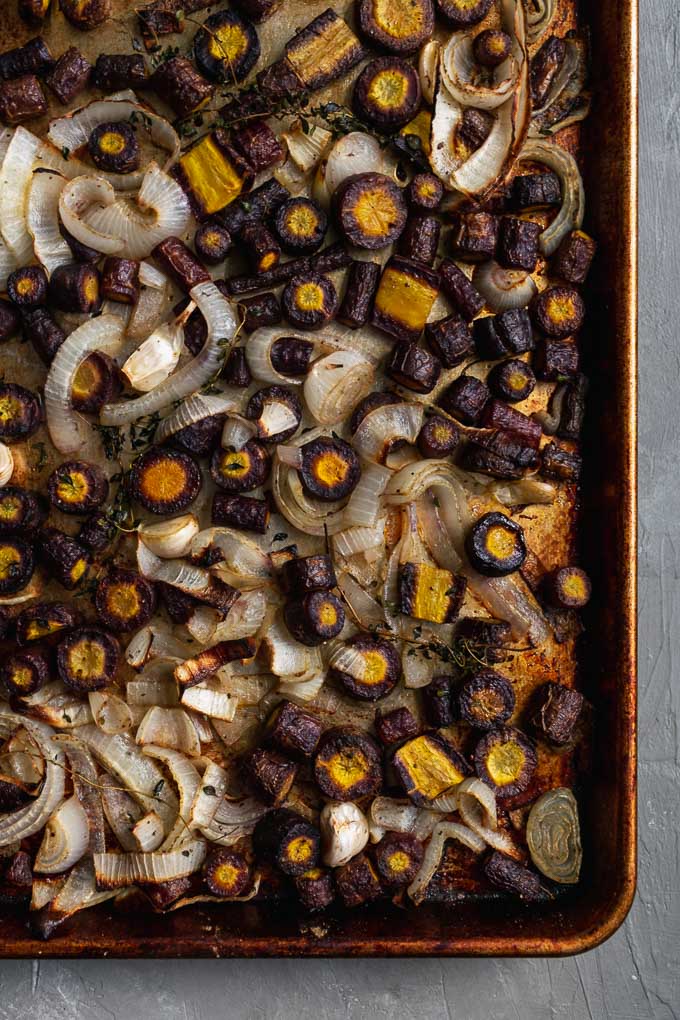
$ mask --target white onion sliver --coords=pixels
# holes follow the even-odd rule
[[[39,872],[46,874],[55,874],[65,871],[78,861],[87,850],[89,839],[89,830],[87,816],[83,807],[74,795],[62,802],[46,823],[42,842],[36,856],[34,867]]]
[[[89,211],[93,217],[92,207],[100,212],[113,206],[116,200],[115,192],[112,186],[104,177],[93,174],[79,176],[67,183],[60,193],[58,201],[59,214],[65,227],[75,239],[95,250],[110,255],[117,254],[123,250],[124,244],[120,234],[98,229],[87,220],[86,215]]]
[[[37,170],[33,174],[28,188],[27,207],[27,227],[33,239],[35,255],[50,276],[56,268],[74,260],[71,251],[59,228],[59,196],[67,180],[58,172]]]
[[[236,321],[232,307],[213,282],[197,284],[190,292],[190,297],[196,304],[206,320],[208,329],[205,343],[198,355],[149,393],[130,401],[105,405],[101,414],[101,423],[109,425],[127,424],[170,405],[174,401],[182,400],[210,380],[221,368],[225,353],[224,346],[233,336],[236,328]]]
[[[33,256],[33,241],[26,224],[26,206],[28,189],[34,165],[40,150],[40,140],[24,127],[20,126],[15,129],[7,148],[0,171],[0,231],[10,253],[18,265],[31,263]]]
[[[106,889],[128,886],[137,883],[163,883],[192,874],[200,869],[206,855],[206,843],[202,840],[193,840],[182,844],[181,849],[148,853],[109,853],[95,854],[93,859],[98,887]]]
[[[208,394],[196,393],[186,399],[166,418],[160,424],[155,437],[156,441],[160,443],[183,429],[209,417],[221,415],[238,409],[239,404],[232,394],[228,393],[218,394]]]
[[[427,888],[439,865],[446,841],[454,838],[476,853],[482,853],[486,845],[484,840],[465,826],[455,822],[443,822],[436,827],[426,851],[420,870],[407,890],[409,897],[418,905],[426,896]]]
[[[371,391],[375,376],[374,365],[357,352],[347,350],[334,352],[318,360],[311,366],[304,380],[303,393],[308,408],[315,421],[322,426],[331,426],[343,420],[353,407]]]

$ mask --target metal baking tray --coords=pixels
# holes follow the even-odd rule
[[[0,957],[174,957],[566,955],[591,949],[609,937],[623,921],[634,898],[636,873],[636,501],[637,0],[604,0],[581,5],[580,20],[591,33],[593,110],[581,130],[580,145],[587,199],[586,228],[598,240],[599,250],[586,295],[589,315],[583,363],[591,384],[587,425],[583,445],[585,471],[577,517],[581,558],[592,577],[597,595],[588,611],[578,665],[580,685],[595,710],[590,773],[579,798],[585,859],[582,880],[566,897],[537,908],[499,897],[489,898],[442,893],[439,900],[408,911],[386,904],[315,918],[302,918],[291,902],[252,902],[213,909],[193,907],[167,915],[111,913],[105,906],[84,912],[46,943],[34,937],[25,916],[0,915]],[[18,22],[15,0],[0,0],[5,26],[3,49],[35,35]],[[110,47],[95,33],[72,40],[92,58],[98,47],[129,51],[129,39]]]

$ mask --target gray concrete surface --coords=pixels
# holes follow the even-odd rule
[[[677,0],[641,0],[642,80],[641,86],[640,475],[640,876],[638,897],[626,924],[604,947],[583,956],[564,960],[359,961],[43,962],[0,962],[0,1020],[212,1020],[218,1018],[265,1020],[379,1020],[393,1016],[403,1020],[475,1020],[492,1016],[495,1020],[671,1020],[680,1016],[680,886],[679,875],[680,765],[678,745],[680,682],[676,674],[680,649],[680,485],[677,468],[680,447],[678,299],[680,256],[680,9]]]

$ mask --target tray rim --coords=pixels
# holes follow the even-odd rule
[[[95,943],[78,935],[77,929],[46,943],[29,934],[0,938],[0,959],[51,958],[150,958],[413,957],[493,957],[570,956],[590,951],[605,942],[620,928],[632,906],[636,892],[637,864],[637,569],[636,556],[637,508],[637,400],[638,96],[638,0],[626,0],[619,10],[622,39],[629,57],[626,79],[626,117],[620,124],[620,136],[630,155],[622,172],[620,193],[625,221],[620,226],[622,237],[622,310],[619,326],[624,329],[625,353],[621,357],[619,387],[625,398],[625,412],[618,423],[624,472],[619,491],[624,546],[619,560],[627,564],[618,610],[620,645],[619,661],[626,690],[622,696],[622,712],[626,727],[627,748],[620,764],[620,783],[629,795],[621,809],[620,856],[622,864],[615,893],[599,920],[586,930],[572,930],[557,939],[539,935],[455,935],[455,925],[442,937],[416,935],[410,938],[368,935],[315,937],[305,931],[285,938],[223,933],[218,938],[203,937],[198,930],[191,936],[169,936],[122,941],[103,927]]]

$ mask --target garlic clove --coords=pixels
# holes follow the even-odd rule
[[[369,840],[369,827],[366,817],[354,802],[329,802],[324,807],[320,816],[320,826],[323,844],[323,862],[330,867],[340,867],[363,850]]]
[[[152,523],[143,523],[139,528],[139,537],[146,547],[155,555],[161,558],[180,558],[188,553],[192,542],[199,531],[199,523],[197,517],[193,514],[189,513],[166,520]]]

